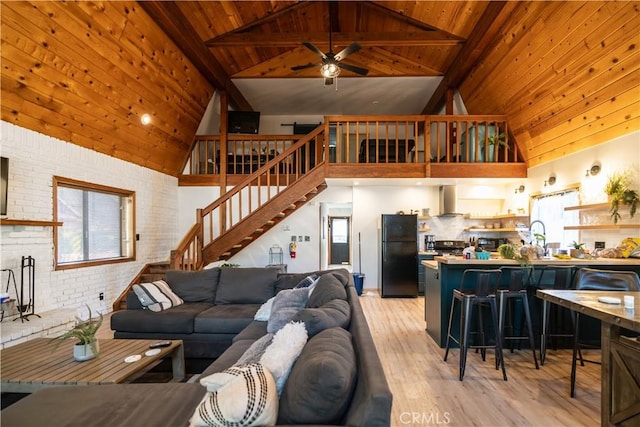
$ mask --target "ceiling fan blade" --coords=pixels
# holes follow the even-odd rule
[[[303,42],[302,44],[310,50],[317,54],[319,56],[323,59],[325,59],[327,58],[325,54],[321,50],[311,43],[309,42]]]
[[[360,45],[356,43],[353,43],[347,47],[334,56],[337,61],[338,61],[342,60],[348,56],[360,50],[361,49]]]
[[[340,68],[365,76],[367,75],[369,70],[367,69],[339,62],[337,64]]]
[[[309,63],[305,65],[302,65],[291,67],[292,72],[293,71],[297,71],[301,70],[318,66],[322,65],[321,61],[320,63]]]

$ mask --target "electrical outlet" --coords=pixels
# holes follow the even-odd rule
[[[101,292],[99,294],[99,299],[100,301],[104,300],[104,294],[105,293]]]

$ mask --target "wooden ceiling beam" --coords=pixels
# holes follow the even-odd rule
[[[227,92],[231,102],[236,108],[246,111],[253,111],[252,107],[224,70],[222,66],[203,44],[197,33],[174,1],[142,1],[138,3],[151,18],[174,42],[212,85],[218,89]]]
[[[517,6],[516,2],[492,1],[488,4],[469,37],[445,74],[441,82],[423,109],[421,114],[435,114],[444,105],[446,93],[449,88],[457,88],[469,74],[487,48],[504,27],[506,21],[513,10]]]
[[[453,37],[439,32],[415,30],[404,32],[377,32],[373,33],[351,32],[333,32],[332,37],[334,43],[342,43],[349,44],[355,41],[363,47],[383,47],[414,46],[418,47],[431,46],[454,46],[464,43],[463,38]],[[206,42],[208,47],[285,47],[298,46],[304,41],[310,42],[317,45],[328,43],[328,33],[322,32],[312,33],[242,33],[230,34],[217,38],[213,41]]]

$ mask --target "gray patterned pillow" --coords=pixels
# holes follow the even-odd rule
[[[296,315],[296,313],[306,306],[306,305],[309,294],[307,287],[298,289],[282,290],[275,296],[267,326],[267,332],[274,333],[281,329],[286,324]]]

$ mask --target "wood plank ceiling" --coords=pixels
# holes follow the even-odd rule
[[[441,85],[421,113],[438,112],[448,86],[458,89],[470,114],[505,114],[528,165],[534,166],[640,129],[640,23],[638,2],[587,1],[583,2],[378,1],[374,2],[220,1],[105,2],[11,1],[1,3],[2,46],[1,115],[6,121],[177,177],[206,108],[216,89],[227,91],[233,105],[250,110],[249,96],[240,92],[231,79],[318,77],[317,68],[294,72],[290,66],[319,61],[317,56],[300,44],[309,41],[328,52],[329,11],[331,7],[334,53],[356,40],[363,48],[344,62],[370,69],[367,77],[360,77],[343,69],[343,75],[353,78],[421,76],[443,76]],[[143,127],[139,119],[144,112],[153,115],[153,126]]]

